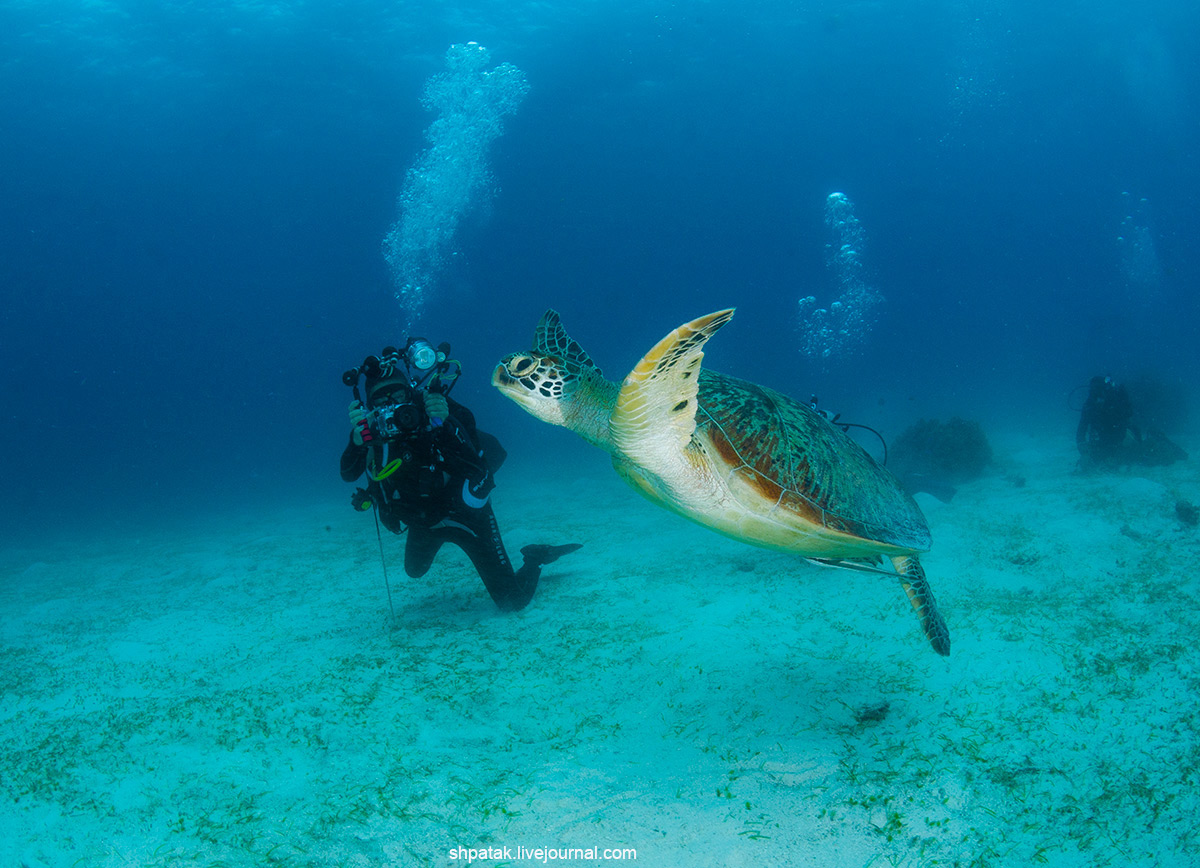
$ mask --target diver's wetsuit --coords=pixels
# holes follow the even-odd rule
[[[467,554],[499,609],[516,611],[527,605],[536,590],[541,567],[580,546],[529,545],[523,548],[524,565],[515,571],[504,546],[488,495],[494,485],[492,474],[506,458],[504,449],[494,437],[477,429],[471,410],[447,398],[451,416],[435,428],[426,422],[410,436],[358,446],[352,437],[341,458],[341,477],[349,483],[368,473],[368,495],[385,527],[397,534],[409,528],[404,560],[406,573],[415,579],[425,575],[443,543],[456,544]],[[402,463],[386,476],[387,467],[398,458]]]
[[[1164,432],[1152,428],[1142,431],[1132,423],[1135,416],[1132,401],[1126,388],[1102,377],[1094,377],[1089,384],[1089,393],[1081,412],[1076,438],[1081,457],[1080,466],[1086,470],[1102,466],[1138,465],[1165,466],[1188,457],[1186,451],[1168,439]]]
[[[1124,457],[1126,434],[1131,431],[1136,442],[1141,439],[1138,431],[1132,424],[1134,414],[1131,400],[1124,385],[1116,385],[1102,377],[1094,377],[1089,384],[1089,393],[1082,409],[1076,435],[1077,445],[1085,464],[1108,464],[1119,463]]]

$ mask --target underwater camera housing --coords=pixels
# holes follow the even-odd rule
[[[420,429],[425,421],[423,402],[414,390],[410,387],[403,390],[403,399],[397,402],[389,403],[368,411],[365,421],[372,432],[382,440],[393,440],[407,438]]]
[[[343,383],[353,389],[356,400],[363,402],[359,387],[360,380],[365,377],[368,389],[373,389],[382,380],[390,380],[385,397],[377,406],[370,406],[360,423],[364,442],[377,438],[386,441],[408,438],[420,430],[427,421],[420,386],[408,376],[400,373],[401,366],[407,363],[401,351],[393,347],[386,347],[381,356],[369,355],[359,367],[349,369],[343,373]],[[369,396],[368,405],[379,399],[378,396]]]
[[[375,437],[385,440],[408,438],[424,427],[427,422],[422,392],[431,388],[447,396],[461,374],[461,363],[449,358],[450,344],[442,343],[435,347],[423,338],[410,338],[403,350],[391,346],[385,347],[381,354],[368,356],[360,366],[344,371],[342,379],[344,384],[352,388],[356,399],[362,401],[358,383],[365,377],[369,392],[385,379],[389,392],[385,402],[368,410],[362,422],[364,442]]]

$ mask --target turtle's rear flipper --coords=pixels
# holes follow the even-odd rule
[[[572,544],[555,546],[535,544],[525,546],[520,550],[527,564],[534,564],[542,566],[552,563],[562,556],[573,552],[581,548],[582,544]]]
[[[921,492],[926,493],[944,503],[949,503],[956,493],[956,488],[952,485],[927,474],[915,473],[908,473],[901,478],[901,485],[911,496]]]
[[[902,585],[921,622],[922,629],[937,653],[943,656],[948,656],[950,652],[950,640],[948,628],[939,611],[923,570],[917,558],[909,556],[897,556],[890,559],[898,574]]]
[[[880,574],[890,576],[896,575],[892,570],[888,570],[879,565],[879,556],[874,557],[854,558],[805,558],[808,562],[818,566]]]

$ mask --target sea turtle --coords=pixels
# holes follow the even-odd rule
[[[620,384],[607,381],[585,351],[566,333],[555,310],[547,311],[536,328],[533,350],[506,355],[493,372],[493,385],[536,417],[568,428],[611,453],[615,469],[631,485],[650,500],[725,535],[763,548],[796,553],[822,564],[883,572],[898,578],[919,617],[924,633],[939,654],[949,655],[950,638],[917,556],[930,548],[930,534],[921,510],[895,478],[841,429],[811,407],[768,388],[701,368],[704,344],[734,316],[734,309],[713,312],[678,327],[655,345]],[[895,572],[875,566],[881,556],[889,559]]]

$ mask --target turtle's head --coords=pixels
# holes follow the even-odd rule
[[[559,357],[531,352],[520,352],[505,356],[493,371],[492,384],[532,415],[550,424],[571,427],[567,419],[567,410],[580,380],[579,375],[570,371]]]
[[[610,451],[614,448],[609,431],[609,419],[616,402],[619,386],[607,381],[588,355],[566,332],[554,310],[548,310],[539,321],[531,351],[511,354],[503,358],[493,372],[492,384],[532,415],[548,423],[569,428],[588,441]]]

